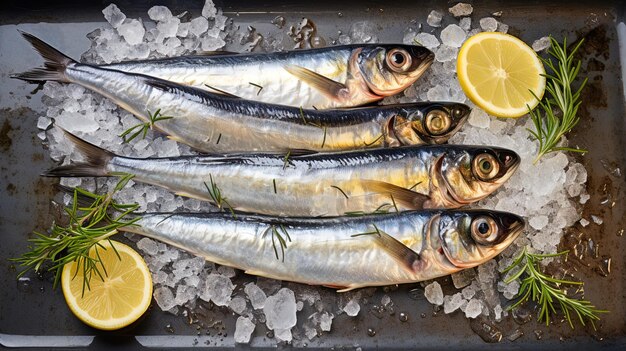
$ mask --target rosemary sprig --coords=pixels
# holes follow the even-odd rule
[[[161,115],[161,109],[159,109],[153,114],[148,110],[149,121],[136,125],[123,132],[120,136],[123,140],[124,143],[128,143],[140,135],[142,135],[141,139],[145,139],[147,133],[149,129],[153,129],[156,122],[166,120],[174,118],[170,116],[165,116]]]
[[[535,130],[527,129],[539,143],[539,149],[534,164],[544,155],[551,152],[559,151],[586,152],[586,150],[557,146],[564,135],[573,129],[579,121],[577,113],[581,103],[580,93],[587,82],[586,77],[576,91],[572,86],[581,68],[581,61],[574,62],[574,55],[584,41],[582,40],[568,53],[567,42],[565,38],[562,46],[550,35],[551,46],[548,52],[550,56],[546,59],[540,58],[543,63],[552,73],[545,73],[546,81],[546,95],[539,103],[538,108],[529,111]],[[556,65],[552,60],[551,56],[556,59]],[[536,100],[540,99],[531,91]]]
[[[285,249],[287,249],[287,243],[283,235],[285,235],[288,241],[291,242],[291,238],[287,231],[283,225],[272,225],[266,229],[262,236],[264,239],[268,234],[268,233],[272,235],[271,240],[272,238],[273,249],[277,260],[280,260],[277,247],[277,241],[280,248],[282,257],[282,262],[284,262],[285,254]],[[278,230],[279,228],[282,233],[281,235]]]
[[[393,205],[388,203],[384,203],[372,212],[358,211],[349,211],[344,213],[345,216],[354,217],[360,216],[373,215],[388,214],[391,208],[393,208]]]
[[[534,301],[540,306],[540,310],[538,320],[549,324],[551,314],[556,314],[555,306],[557,302],[560,309],[568,321],[571,328],[574,328],[572,321],[572,315],[575,314],[584,327],[586,320],[590,321],[595,330],[594,321],[600,320],[599,313],[606,313],[609,311],[597,309],[590,301],[582,299],[577,299],[567,296],[561,286],[564,285],[578,285],[582,287],[584,283],[575,281],[554,278],[542,272],[539,266],[539,262],[545,258],[563,256],[569,252],[565,251],[554,254],[533,254],[528,252],[525,246],[519,256],[502,272],[505,274],[514,270],[512,269],[519,268],[504,282],[508,284],[526,274],[525,278],[521,280],[521,285],[516,297],[517,301],[508,308],[510,310],[530,300]]]
[[[141,217],[127,218],[127,216],[137,210],[138,204],[120,204],[113,200],[113,195],[124,187],[134,175],[124,174],[111,192],[101,195],[79,188],[74,189],[72,204],[64,209],[69,218],[69,222],[65,227],[54,223],[49,235],[35,232],[35,237],[29,240],[31,250],[12,260],[25,268],[18,274],[18,278],[30,270],[40,271],[45,263],[50,263],[48,270],[54,272],[55,276],[54,287],[60,280],[62,269],[66,263],[77,262],[77,270],[74,275],[78,274],[78,268],[82,268],[83,278],[82,293],[90,289],[90,280],[94,274],[102,279],[107,275],[106,269],[102,264],[98,251],[104,247],[98,242],[109,239],[113,235],[117,233],[119,228],[133,225]],[[85,199],[89,201],[88,205],[79,205]],[[89,253],[92,247],[95,251],[95,257]],[[118,253],[111,242],[111,247]],[[113,212],[117,215],[112,215],[108,212]]]
[[[249,84],[259,89],[260,90],[258,90],[256,95],[258,96],[263,89],[263,86],[250,82],[249,83]]]
[[[374,230],[366,232],[354,234],[350,236],[352,237],[356,237],[370,235],[377,235],[380,237],[382,234],[378,227],[374,224],[371,225],[374,227]]]
[[[227,200],[223,195],[220,189],[214,181],[211,174],[209,174],[210,180],[210,184],[203,182],[210,196],[214,203],[220,210],[224,210],[224,206],[229,210],[234,217],[236,217],[235,213],[232,207]]]

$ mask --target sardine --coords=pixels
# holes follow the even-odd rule
[[[315,49],[268,53],[235,54],[231,53],[217,55],[177,57],[152,60],[119,62],[100,66],[126,72],[143,74],[214,91],[227,92],[246,99],[298,107],[323,109],[341,107],[353,107],[373,102],[400,92],[415,82],[433,62],[434,54],[424,47],[398,44],[356,44]]]
[[[335,153],[321,153],[298,155],[257,154],[189,156],[141,159],[118,156],[67,133],[67,137],[74,142],[87,159],[86,163],[64,165],[47,171],[45,176],[107,176],[123,173],[133,174],[135,181],[157,185],[182,195],[221,204],[220,197],[231,208],[243,211],[276,215],[315,216],[333,216],[358,211],[369,213],[385,209],[398,211],[427,208],[456,208],[482,199],[500,187],[517,169],[520,159],[514,151],[500,148],[480,146],[430,145],[418,147],[404,147]]]
[[[332,287],[345,291],[362,287],[408,283],[436,278],[479,265],[496,256],[516,239],[524,226],[523,219],[510,213],[484,210],[454,211],[429,210],[357,217],[311,218],[287,218],[252,215],[218,213],[198,214],[147,214],[125,230],[164,242],[216,263],[241,269],[249,274],[277,279]]]
[[[217,153],[263,151],[268,152],[285,152],[296,149],[319,151],[346,150],[385,146],[412,145],[426,143],[443,143],[456,132],[465,120],[470,110],[466,105],[455,103],[420,103],[341,110],[311,110],[246,100],[209,92],[147,76],[128,73],[77,63],[35,37],[23,34],[46,60],[45,67],[13,76],[27,81],[43,81],[47,80],[76,83],[105,96],[153,127],[169,135],[172,139],[187,144],[200,151]],[[151,123],[150,111],[170,118]]]

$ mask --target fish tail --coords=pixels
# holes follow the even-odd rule
[[[20,79],[26,81],[33,82],[50,81],[69,82],[65,74],[65,71],[68,65],[77,62],[70,58],[51,46],[40,39],[26,32],[20,31],[22,35],[45,60],[44,67],[35,68],[25,72],[11,75],[11,78]]]
[[[65,165],[53,168],[44,172],[41,176],[54,177],[75,177],[106,176],[110,175],[107,169],[107,166],[111,160],[116,155],[99,147],[79,138],[76,136],[64,130],[66,137],[75,144],[78,149],[86,158],[86,162]]]

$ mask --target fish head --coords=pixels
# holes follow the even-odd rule
[[[510,245],[524,229],[525,223],[523,219],[517,215],[505,212],[486,210],[471,210],[459,212],[444,212],[439,216],[438,231],[440,249],[439,251],[445,259],[455,267],[461,269],[477,266],[496,256]]]
[[[382,97],[393,95],[405,89],[417,80],[433,62],[434,58],[433,52],[421,46],[401,45],[392,45],[374,45],[361,48],[357,55],[356,60],[359,70],[365,82],[370,90],[375,94]]]
[[[448,148],[444,155],[440,156],[435,162],[432,176],[441,196],[442,203],[448,207],[457,207],[477,201],[487,196],[496,190],[510,178],[519,166],[521,160],[518,154],[513,151],[507,149],[496,147],[472,146],[459,146]]]
[[[432,144],[441,144],[446,142],[450,137],[456,133],[466,120],[471,110],[467,105],[459,103],[447,102],[437,102],[425,104],[420,103],[404,105],[395,120],[400,122],[396,122],[394,130],[398,135],[403,131],[413,133],[419,140]],[[409,145],[409,143],[403,143],[403,145]]]

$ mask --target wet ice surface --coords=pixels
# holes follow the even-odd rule
[[[438,282],[423,282],[426,301],[443,306],[444,313],[460,313],[472,319],[483,315],[497,320],[507,314],[502,307],[506,300],[514,297],[519,288],[519,281],[504,285],[500,274],[520,248],[527,245],[535,252],[554,253],[565,228],[579,221],[582,226],[603,224],[597,215],[582,220],[576,208],[590,199],[585,189],[587,174],[585,168],[562,153],[552,153],[533,165],[537,147],[525,128],[533,128],[530,119],[497,119],[476,107],[466,98],[456,78],[456,58],[459,48],[468,36],[486,30],[508,31],[508,26],[492,17],[482,18],[463,17],[472,12],[471,6],[455,6],[448,11],[458,18],[435,10],[421,20],[431,26],[408,31],[397,40],[409,44],[421,44],[435,52],[436,59],[432,66],[416,84],[397,96],[385,99],[385,103],[430,100],[449,100],[467,103],[474,108],[465,126],[450,143],[503,146],[514,150],[523,158],[519,170],[497,193],[473,206],[513,212],[525,217],[528,222],[526,233],[499,257],[479,267],[452,274],[453,290],[443,289]],[[333,329],[333,319],[344,313],[349,318],[371,313],[371,306],[361,301],[361,291],[373,293],[374,288],[343,294],[321,294],[319,288],[288,284],[264,278],[236,286],[232,278],[243,273],[211,263],[152,239],[128,235],[144,257],[153,275],[155,300],[160,309],[176,314],[195,307],[203,300],[238,315],[233,339],[239,343],[249,343],[258,323],[272,330],[276,341],[312,340]],[[81,58],[83,62],[100,64],[126,60],[185,55],[222,49],[227,43],[240,43],[250,50],[280,50],[294,46],[243,28],[238,30],[229,26],[230,20],[209,1],[204,7],[201,16],[181,16],[162,6],[151,7],[144,19],[129,18],[113,3],[102,11],[108,25],[88,34],[92,46]],[[132,115],[116,107],[112,102],[77,85],[63,85],[52,82],[45,84],[43,101],[48,111],[36,121],[42,132],[37,136],[49,145],[51,158],[63,164],[81,160],[81,156],[54,125],[61,126],[87,140],[116,153],[133,157],[161,157],[193,154],[188,148],[149,130],[146,139],[124,144],[119,134],[140,122]],[[213,211],[213,207],[197,200],[180,197],[159,188],[132,182],[116,196],[119,202],[136,202],[145,211]],[[376,28],[369,22],[346,23],[345,31],[334,38],[321,38],[340,44],[378,41]],[[115,179],[64,178],[61,184],[105,192],[115,183]],[[532,44],[535,51],[545,50],[550,43],[545,37]],[[298,23],[300,36],[313,26],[304,22]],[[387,295],[380,304],[394,306]],[[289,28],[290,23],[283,23],[284,29]]]

